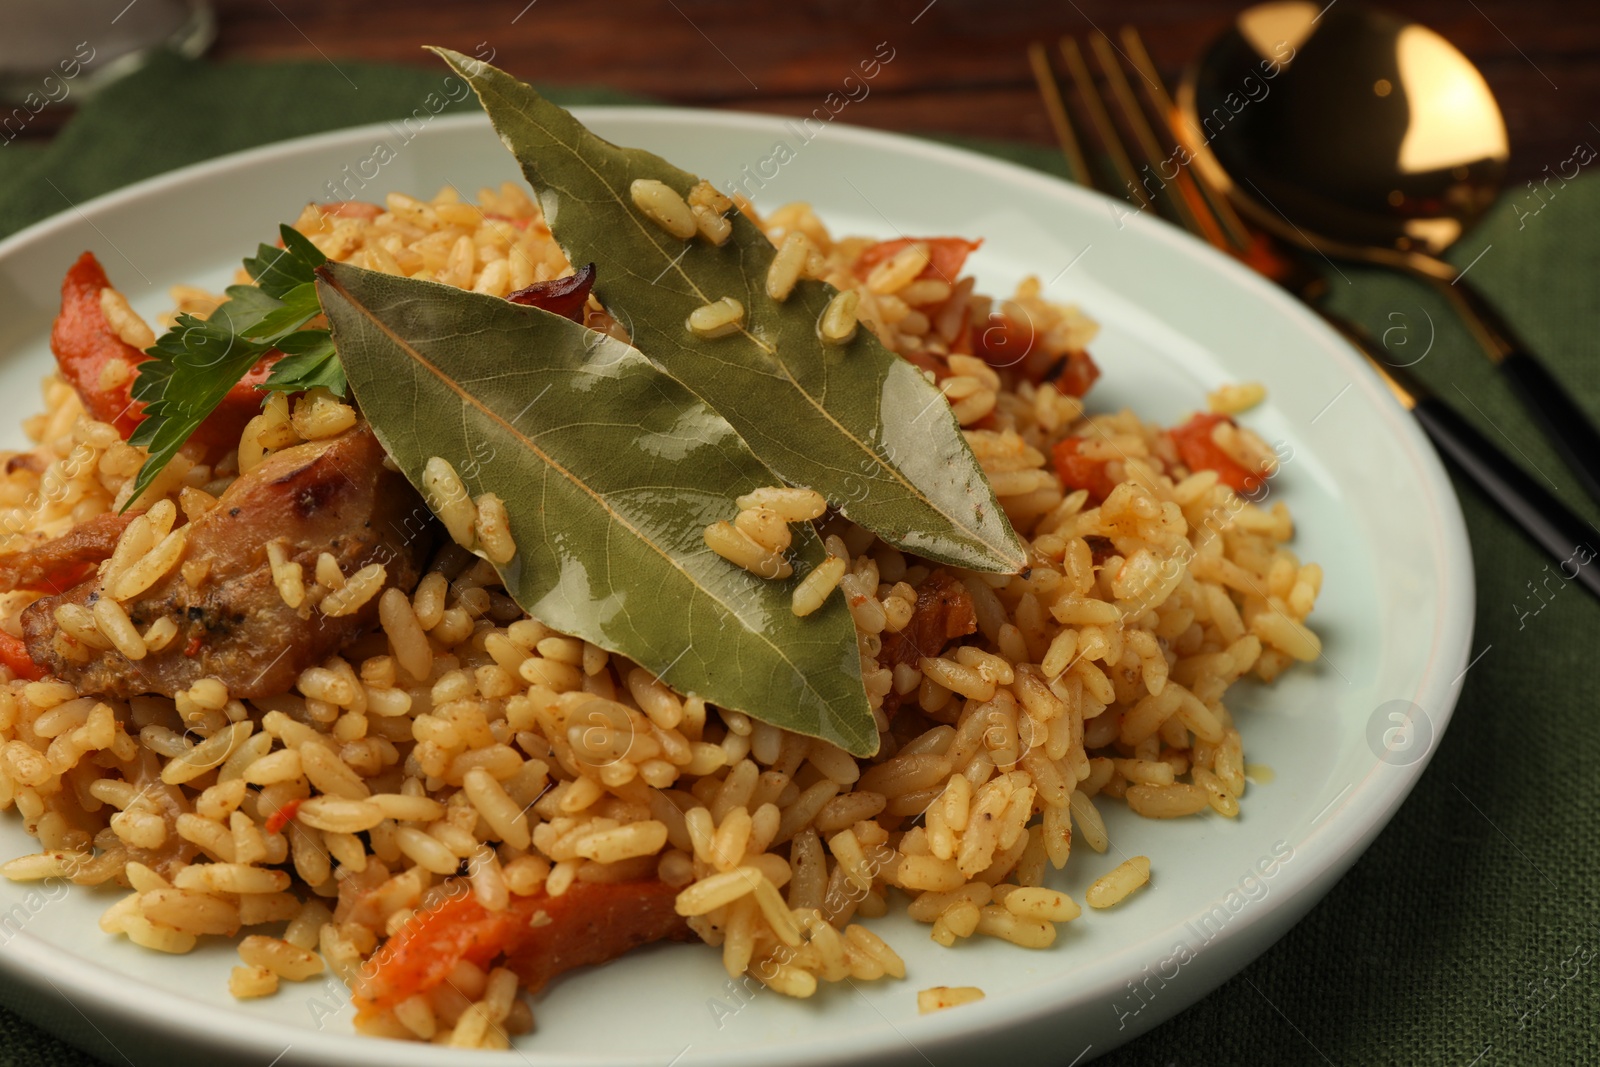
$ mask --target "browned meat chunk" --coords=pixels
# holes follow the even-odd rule
[[[936,569],[918,586],[916,603],[911,619],[900,632],[884,635],[879,662],[889,668],[901,663],[915,667],[923,657],[937,657],[950,642],[975,632],[977,628],[975,608],[970,594],[958,578],[944,569]],[[890,715],[908,698],[891,689],[884,699],[883,710]]]
[[[386,568],[386,586],[413,588],[434,535],[431,514],[403,477],[383,466],[383,450],[369,430],[362,426],[335,439],[296,446],[272,455],[229,487],[214,508],[192,522],[183,559],[192,575],[205,574],[194,587],[179,566],[123,607],[141,632],[162,616],[176,623],[179,635],[160,650],[133,661],[116,651],[91,651],[58,646],[54,610],[62,603],[91,605],[101,592],[95,576],[60,595],[39,600],[22,614],[29,654],[52,673],[71,682],[81,691],[124,697],[144,693],[172,695],[204,677],[218,677],[238,699],[286,692],[301,671],[343,648],[372,625],[377,613],[377,595],[351,614],[333,618],[309,607],[288,607],[273,581],[267,544],[280,542],[288,560],[300,563],[309,583],[319,552],[331,552],[346,576],[375,561]]]
[[[104,514],[79,524],[61,536],[27,549],[0,556],[0,591],[28,590],[61,593],[83,581],[100,562],[110,557],[122,533],[139,512],[120,515]]]

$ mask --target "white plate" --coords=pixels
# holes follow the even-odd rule
[[[1152,857],[1153,884],[1120,907],[1073,921],[1050,951],[1032,952],[982,938],[946,951],[903,916],[873,923],[907,959],[908,979],[826,987],[807,1003],[735,987],[703,946],[664,945],[564,978],[536,1002],[537,1029],[509,1053],[461,1053],[354,1037],[342,986],[289,984],[268,1000],[235,1003],[224,989],[234,951],[220,942],[186,957],[161,957],[96,929],[109,892],[0,884],[0,996],[67,1039],[135,1063],[382,1064],[742,1064],[945,1063],[958,1056],[1083,1062],[1180,1011],[1263,952],[1319,899],[1379,832],[1416,781],[1453,709],[1468,651],[1474,602],[1467,541],[1457,503],[1433,450],[1354,352],[1304,309],[1258,277],[1170,227],[1041,174],[923,142],[836,125],[815,138],[778,118],[658,109],[584,109],[580,116],[613,142],[650,148],[714,180],[742,179],[760,206],[809,199],[836,232],[983,236],[971,266],[988,292],[1005,293],[1028,273],[1047,280],[1049,297],[1081,303],[1104,327],[1092,350],[1106,374],[1091,397],[1098,408],[1126,406],[1168,423],[1203,405],[1205,391],[1224,381],[1262,380],[1271,397],[1247,422],[1292,451],[1273,487],[1298,520],[1297,552],[1324,565],[1327,581],[1313,621],[1327,654],[1269,687],[1240,686],[1229,701],[1241,720],[1248,762],[1269,765],[1276,780],[1250,787],[1237,822],[1210,817],[1152,823],[1105,804],[1114,850],[1104,857],[1079,846],[1060,885],[1080,900],[1089,882],[1128,854]],[[448,181],[467,192],[518,174],[481,116],[436,119],[410,141],[393,126],[373,126],[275,145],[162,176],[69,210],[0,244],[0,387],[6,445],[21,443],[17,423],[37,406],[37,381],[49,368],[46,336],[65,268],[88,247],[143,313],[158,314],[171,283],[227,284],[240,259],[308,200],[400,190],[427,195]],[[917,1015],[916,990],[938,984],[982,986],[986,1000],[932,1016]],[[36,848],[13,813],[0,818],[0,856]],[[1420,708],[1407,725],[1393,700]]]

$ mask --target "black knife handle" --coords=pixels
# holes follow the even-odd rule
[[[1506,378],[1508,385],[1592,499],[1600,504],[1600,437],[1590,416],[1574,401],[1571,393],[1533,353],[1491,303],[1474,285],[1458,275],[1450,284],[1438,284]]]
[[[1600,533],[1575,514],[1427,387],[1407,369],[1390,365],[1378,356],[1378,347],[1362,327],[1340,315],[1319,309],[1320,315],[1364,355],[1405,407],[1409,408],[1441,455],[1482,490],[1513,521],[1557,562],[1565,580],[1577,580],[1595,596],[1600,597]]]
[[[1519,349],[1507,354],[1498,365],[1514,392],[1538,422],[1542,430],[1591,497],[1600,503],[1600,436],[1586,414],[1577,406],[1570,393],[1539,360]]]
[[[1418,398],[1413,413],[1440,452],[1502,508],[1532,539],[1558,562],[1564,579],[1578,581],[1600,598],[1600,568],[1595,562],[1600,552],[1600,535],[1512,461],[1462,417],[1437,397],[1425,396]]]

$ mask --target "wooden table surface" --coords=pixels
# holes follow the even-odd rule
[[[792,0],[774,4],[740,0],[301,0],[215,0],[220,24],[215,56],[234,59],[347,57],[410,63],[427,63],[418,46],[432,42],[482,54],[522,77],[549,84],[601,84],[678,104],[807,115],[876,52],[894,56],[838,116],[844,122],[906,132],[942,132],[1053,143],[1024,55],[1029,40],[1136,24],[1142,31],[1157,65],[1171,78],[1244,5],[1226,0],[1065,0],[1046,4],[977,0]],[[1586,0],[1394,0],[1388,6],[1440,31],[1479,65],[1504,109],[1513,151],[1512,176],[1519,184],[1568,158],[1578,142],[1600,143],[1600,106],[1600,4]]]

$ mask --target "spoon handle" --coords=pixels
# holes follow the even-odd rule
[[[1455,282],[1443,287],[1498,366],[1512,390],[1592,499],[1600,503],[1600,437],[1590,417],[1573,399],[1572,394],[1520,340],[1506,322],[1478,290],[1459,276]]]

